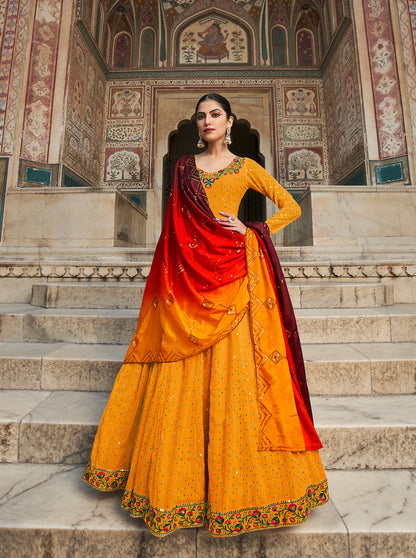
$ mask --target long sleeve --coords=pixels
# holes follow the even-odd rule
[[[275,233],[300,216],[301,212],[300,207],[290,194],[262,167],[254,161],[250,159],[246,159],[249,182],[249,187],[263,194],[273,201],[279,207],[279,211],[267,220],[266,223],[269,228],[271,234]]]

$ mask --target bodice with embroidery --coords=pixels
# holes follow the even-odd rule
[[[221,217],[220,210],[237,216],[240,203],[247,189],[251,188],[265,195],[279,207],[279,211],[266,221],[271,234],[275,233],[300,216],[300,208],[291,195],[262,167],[251,159],[236,156],[232,162],[222,169],[213,173],[206,172],[198,168],[199,175],[206,192],[211,210],[216,217]]]

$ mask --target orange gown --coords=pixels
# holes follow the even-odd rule
[[[248,272],[219,292],[233,302],[226,311],[220,334],[215,329],[206,337],[203,320],[197,319],[183,327],[191,335],[174,340],[177,357],[173,356],[160,344],[157,348],[159,358],[148,359],[147,354],[157,354],[151,338],[145,345],[142,356],[136,357],[144,331],[156,338],[156,313],[171,310],[170,294],[162,304],[157,301],[141,320],[113,389],[99,426],[89,462],[83,478],[98,490],[124,490],[121,506],[135,516],[142,517],[156,536],[163,536],[178,528],[206,526],[213,536],[231,536],[247,531],[299,524],[306,520],[310,511],[328,501],[328,485],[318,450],[320,443],[310,423],[313,443],[308,445],[296,383],[293,379],[291,355],[270,279],[256,236],[251,229],[246,229],[245,247]],[[221,210],[236,215],[241,199],[248,188],[255,189],[270,198],[281,209],[267,221],[271,235],[299,216],[300,210],[293,198],[258,164],[247,158],[236,157],[227,167],[215,173],[198,172],[212,211],[216,218]],[[210,304],[221,305],[221,301],[210,292]],[[176,332],[173,328],[166,336],[171,344]],[[263,420],[266,414],[274,417],[274,421]]]

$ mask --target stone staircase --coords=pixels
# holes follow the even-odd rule
[[[332,502],[313,512],[306,523],[297,527],[251,533],[229,539],[212,538],[203,528],[178,531],[165,539],[155,539],[143,524],[120,509],[120,493],[100,494],[80,480],[106,399],[135,328],[144,285],[143,279],[122,282],[98,280],[64,281],[33,279],[32,301],[0,304],[0,557],[11,558],[151,557],[206,558],[304,558],[409,558],[416,555],[416,300],[408,296],[404,305],[395,279],[401,275],[400,268],[394,277],[351,272],[348,277],[321,277],[314,264],[314,275],[298,274],[294,263],[289,287],[298,320],[317,429],[324,445],[322,456],[328,475]]]

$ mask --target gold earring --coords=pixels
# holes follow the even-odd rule
[[[226,131],[225,137],[224,140],[224,144],[229,145],[232,143],[231,136],[231,127],[228,127]]]
[[[198,141],[197,143],[197,147],[201,149],[201,148],[205,147],[205,143],[202,138],[200,134],[199,135]]]

